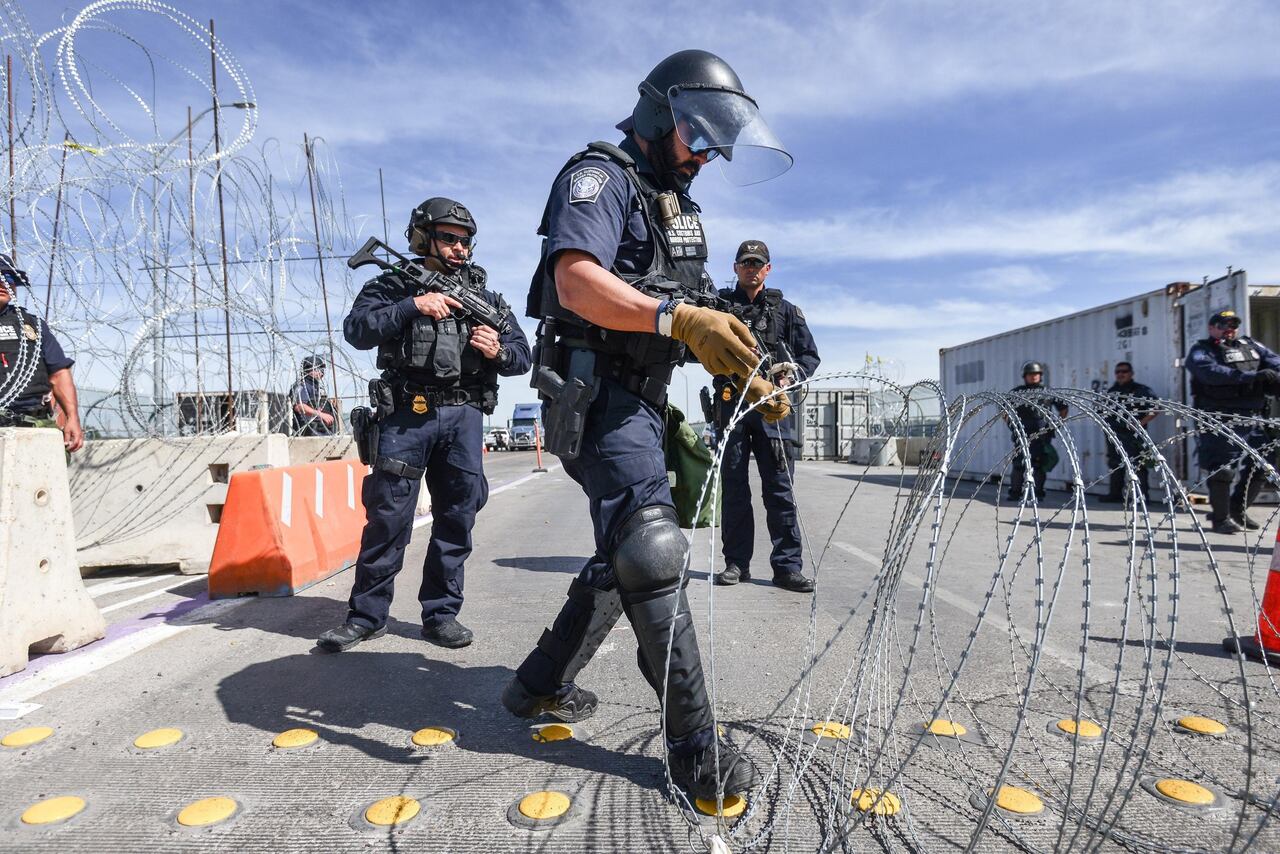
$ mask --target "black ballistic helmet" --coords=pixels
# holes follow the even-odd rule
[[[325,370],[326,364],[324,359],[319,353],[302,358],[301,367],[303,372],[309,372],[313,370]]]
[[[29,287],[30,283],[26,272],[16,267],[8,254],[0,253],[0,278],[4,279],[0,286],[12,293],[16,293],[16,288],[20,285]]]
[[[630,119],[618,125],[620,130],[632,130],[643,139],[656,142],[674,131],[691,151],[723,156],[725,161],[739,160],[732,170],[726,168],[724,174],[733,184],[752,184],[775,177],[790,168],[793,160],[760,115],[756,101],[746,91],[738,75],[726,61],[707,51],[692,49],[676,52],[659,63],[638,86],[639,96]]]
[[[1022,372],[1022,376],[1025,377],[1029,374],[1039,373],[1042,374],[1045,372],[1043,364],[1035,361],[1029,361],[1023,365]]]

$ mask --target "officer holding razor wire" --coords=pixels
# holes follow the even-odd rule
[[[373,469],[364,480],[362,496],[367,516],[345,623],[319,637],[318,647],[335,653],[384,634],[396,578],[412,533],[417,496],[424,479],[432,501],[432,525],[420,592],[424,640],[453,649],[471,644],[473,633],[456,619],[462,604],[464,562],[472,550],[471,532],[477,512],[487,503],[488,487],[483,470],[483,415],[492,413],[497,403],[498,377],[524,374],[532,358],[522,331],[501,295],[486,289],[486,271],[471,262],[476,223],[466,207],[448,198],[434,197],[414,209],[406,235],[415,258],[402,257],[374,237],[348,263],[352,268],[375,264],[385,271],[362,288],[343,324],[346,342],[361,350],[377,348],[382,377],[370,383],[371,407],[352,410],[352,426],[362,460]]]
[[[530,719],[545,713],[572,722],[594,714],[599,699],[573,682],[623,612],[637,635],[639,668],[659,698],[671,779],[695,797],[746,793],[754,777],[748,762],[726,742],[718,746],[695,634],[683,584],[688,544],[674,509],[663,449],[667,388],[674,366],[695,357],[710,373],[737,376],[768,421],[780,420],[790,411],[785,395],[754,371],[759,360],[750,331],[736,317],[715,309],[719,299],[704,269],[707,247],[697,205],[689,198],[689,186],[705,164],[717,158],[731,182],[754,183],[781,174],[792,163],[730,65],[706,51],[686,49],[660,62],[641,83],[633,113],[616,127],[625,135],[619,143],[593,142],[569,160],[555,178],[538,232],[545,237],[526,312],[540,321],[534,382],[543,400],[546,444],[588,496],[596,550],[569,588],[567,600],[504,691],[502,702],[514,715]]]

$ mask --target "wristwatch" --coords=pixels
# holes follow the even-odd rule
[[[508,360],[509,352],[509,348],[504,344],[500,344],[494,359],[504,366]]]

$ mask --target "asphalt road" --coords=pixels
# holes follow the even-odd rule
[[[1014,845],[1037,849],[1280,850],[1280,835],[1263,804],[1276,794],[1278,696],[1267,669],[1222,654],[1229,602],[1237,631],[1247,631],[1265,580],[1276,523],[1250,539],[1209,536],[1207,549],[1184,514],[1159,526],[1149,540],[1118,507],[1072,509],[1068,493],[1053,493],[1039,520],[996,503],[996,490],[948,480],[943,500],[911,493],[915,472],[803,462],[796,473],[810,571],[818,573],[818,596],[790,594],[768,583],[767,535],[758,506],[755,579],[735,588],[711,588],[705,575],[721,565],[710,531],[694,534],[689,591],[721,726],[752,758],[763,778],[740,818],[719,822],[684,810],[665,793],[657,702],[635,667],[635,641],[624,619],[579,679],[603,698],[599,712],[564,741],[541,743],[529,723],[511,718],[497,701],[502,687],[559,607],[568,583],[593,549],[585,498],[556,465],[531,478],[532,453],[498,453],[485,458],[493,494],[476,527],[462,618],[477,638],[466,650],[447,651],[423,643],[415,598],[430,522],[423,519],[408,552],[387,636],[340,655],[317,654],[313,638],[343,620],[351,572],[341,573],[292,598],[205,602],[202,580],[139,572],[91,579],[88,584],[112,626],[108,639],[74,653],[37,659],[28,672],[0,680],[0,705],[39,704],[0,731],[47,725],[55,734],[32,747],[0,750],[0,849],[18,851],[698,851],[718,832],[733,850],[1005,850]],[[562,791],[572,802],[566,821],[548,830],[517,827],[507,815],[521,797],[542,790]],[[1039,795],[1044,811],[1023,816],[997,809],[984,818],[987,791],[997,779]],[[215,795],[236,800],[235,817],[207,828],[181,827],[174,818],[185,805]],[[374,828],[361,819],[368,804],[398,794],[415,798],[422,811],[394,829]],[[30,826],[18,817],[38,800],[78,795],[88,806],[62,825]],[[899,813],[867,822],[848,808],[853,788],[885,787],[901,799]],[[1209,809],[1170,804],[1148,791],[1165,778],[1195,781],[1216,798]],[[132,746],[137,735],[163,726],[182,730],[180,742],[148,752]],[[320,740],[299,751],[272,748],[276,734],[299,726],[316,731]],[[1174,722],[1194,712],[1227,726],[1219,736],[1191,736]],[[441,747],[414,747],[410,735],[425,727],[448,727],[457,737]],[[1103,737],[1075,741],[1055,726],[1061,718],[1092,721]],[[921,736],[919,725],[941,717],[963,726],[961,738]],[[820,720],[850,726],[848,739],[807,736]]]

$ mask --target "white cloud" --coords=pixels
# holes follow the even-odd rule
[[[792,255],[818,261],[902,261],[965,255],[1022,259],[1086,255],[1106,255],[1184,260],[1231,257],[1273,243],[1280,218],[1280,163],[1272,162],[1242,169],[1218,169],[1176,175],[1160,181],[1104,190],[1097,193],[1076,189],[1077,198],[994,198],[992,192],[947,197],[930,204],[894,211],[876,207],[853,208],[841,215],[767,221],[729,218],[716,224],[721,234],[768,230],[771,244]]]

